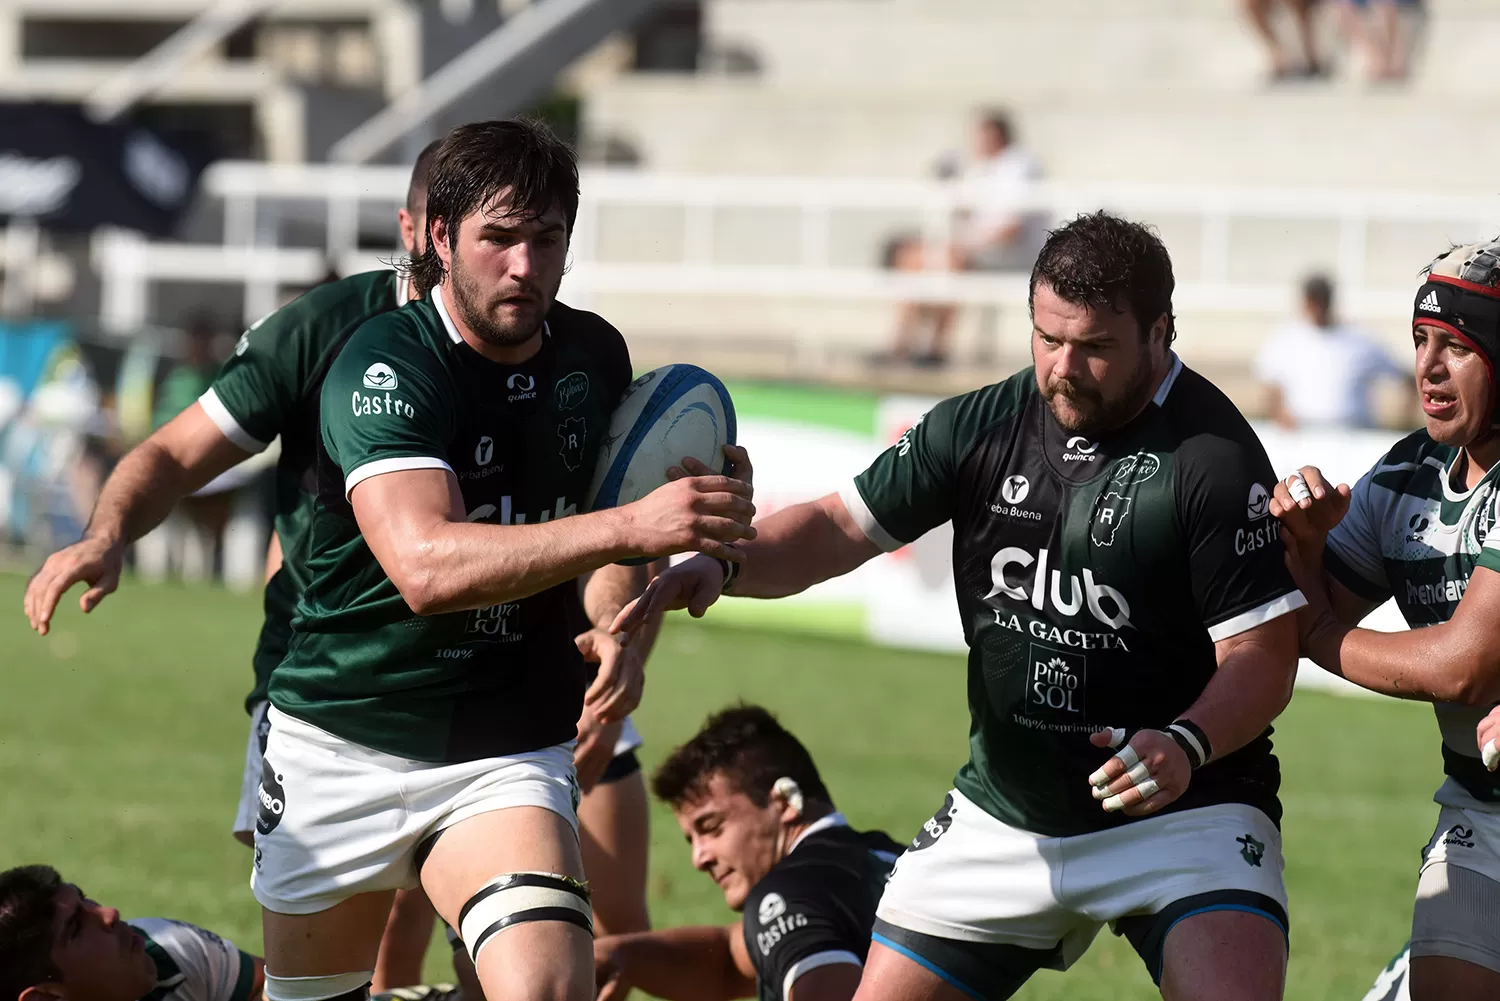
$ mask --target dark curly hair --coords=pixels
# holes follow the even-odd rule
[[[694,737],[673,751],[654,773],[651,787],[658,798],[676,807],[704,796],[713,774],[723,774],[733,787],[747,796],[759,807],[767,806],[775,780],[786,776],[797,782],[807,802],[831,806],[832,800],[807,749],[764,707],[741,703],[712,715]]]
[[[425,251],[403,267],[418,294],[424,295],[443,281],[446,271],[432,239],[433,221],[440,218],[446,222],[450,253],[455,246],[460,222],[502,190],[509,189],[511,209],[533,219],[556,207],[563,212],[570,236],[576,219],[579,196],[578,168],[574,151],[541,122],[522,118],[464,124],[450,131],[433,154],[427,175]]]
[[[1082,215],[1049,233],[1031,273],[1028,306],[1033,308],[1036,288],[1043,283],[1067,303],[1133,314],[1143,338],[1160,316],[1167,316],[1167,345],[1172,343],[1176,335],[1172,299],[1175,283],[1169,252],[1151,227],[1101,211]]]
[[[26,989],[46,982],[61,979],[51,960],[56,895],[63,883],[58,871],[47,865],[26,865],[0,872],[0,998],[15,999]]]

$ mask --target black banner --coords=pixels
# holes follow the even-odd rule
[[[74,105],[41,103],[0,103],[0,220],[27,216],[48,229],[84,231],[103,225],[115,225],[157,235],[169,235],[192,202],[205,159],[190,148],[130,122],[95,123]]]

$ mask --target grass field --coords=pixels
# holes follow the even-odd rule
[[[95,896],[133,916],[176,916],[220,932],[250,951],[260,947],[258,910],[248,891],[249,852],[229,837],[247,725],[239,704],[249,683],[248,659],[258,625],[259,599],[205,588],[128,584],[88,618],[78,613],[73,593],[45,641],[28,632],[20,608],[23,578],[0,574],[0,867],[49,861]],[[936,807],[965,753],[964,667],[961,658],[891,651],[817,638],[714,627],[687,620],[672,622],[663,634],[638,722],[648,741],[643,757],[648,769],[714,709],[739,697],[766,703],[810,746],[840,806],[858,826],[881,826],[904,841]],[[1441,771],[1431,710],[1418,705],[1300,693],[1278,725],[1293,940],[1288,995],[1292,1000],[1357,999],[1408,933],[1417,857],[1436,815],[1430,797]],[[660,809],[653,818],[651,909],[657,925],[728,920],[716,887],[692,870],[671,817]],[[1072,972],[1038,974],[1020,998],[1100,1001],[1158,996],[1130,948],[1106,931]],[[447,980],[445,949],[429,953],[428,977]]]

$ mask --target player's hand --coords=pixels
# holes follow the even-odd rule
[[[620,965],[616,958],[611,936],[607,936],[594,940],[594,959],[597,996],[596,1001],[620,1001],[631,991],[632,986],[625,978]]]
[[[1159,730],[1143,729],[1136,732],[1120,751],[1090,776],[1093,795],[1108,812],[1122,811],[1128,816],[1149,816],[1177,799],[1187,790],[1193,769],[1186,753],[1171,736]],[[1097,747],[1118,747],[1124,736],[1123,730],[1105,728],[1091,735],[1090,742]]]
[[[575,636],[575,643],[586,659],[599,665],[594,682],[585,694],[585,707],[603,724],[620,722],[640,704],[644,686],[644,659],[621,643],[620,638],[612,633],[596,628]]]
[[[603,776],[614,756],[614,748],[617,743],[623,726],[622,722],[603,724],[589,707],[585,706],[577,725],[577,742],[575,748],[575,770],[580,790],[585,794],[591,791]]]
[[[24,597],[23,606],[32,628],[42,635],[48,634],[51,619],[63,594],[76,583],[85,582],[90,586],[80,598],[79,607],[85,613],[92,611],[102,599],[117,588],[125,557],[125,546],[108,541],[86,537],[78,542],[52,554],[29,582]]]
[[[1283,537],[1288,535],[1305,546],[1322,543],[1328,532],[1340,522],[1348,509],[1351,490],[1348,484],[1330,485],[1317,467],[1305,466],[1276,483],[1268,510],[1281,522]]]
[[[1500,707],[1494,707],[1477,726],[1477,741],[1485,767],[1493,773],[1500,765]]]
[[[623,633],[632,638],[642,624],[669,611],[686,608],[695,617],[701,617],[720,596],[724,580],[724,569],[716,560],[700,554],[669,568],[650,582],[641,596],[622,609],[609,628],[612,634]]]
[[[737,446],[724,446],[724,453],[731,463],[730,475],[721,475],[694,458],[687,457],[667,471],[668,482],[645,497],[618,510],[629,514],[633,548],[645,556],[660,557],[686,552],[707,553],[727,559],[740,559],[732,544],[755,537],[755,530],[749,525],[755,514],[752,483],[753,471],[747,451]]]

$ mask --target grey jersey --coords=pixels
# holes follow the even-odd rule
[[[188,923],[160,918],[142,918],[128,923],[146,938],[146,951],[155,963],[158,971],[158,986],[141,1001],[247,1001],[253,986],[255,967],[253,958],[216,934]]]

